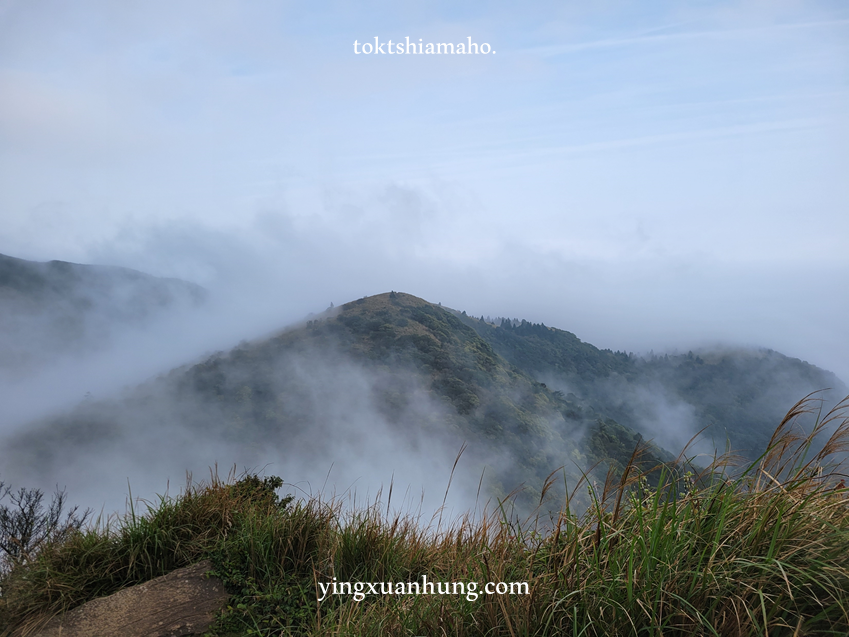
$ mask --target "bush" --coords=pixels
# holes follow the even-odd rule
[[[16,491],[0,481],[0,563],[0,574],[31,561],[45,544],[52,542],[61,542],[80,529],[92,513],[89,509],[77,515],[78,506],[62,515],[65,504],[65,492],[57,490],[54,494],[49,505],[45,509],[44,494],[40,489],[28,489],[22,488]],[[7,498],[11,505],[2,504]]]

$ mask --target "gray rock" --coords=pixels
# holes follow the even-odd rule
[[[34,637],[182,637],[188,635],[203,633],[211,625],[215,614],[226,602],[229,596],[220,580],[206,575],[212,564],[207,560],[173,572],[148,582],[127,588],[107,597],[96,599],[50,620]]]

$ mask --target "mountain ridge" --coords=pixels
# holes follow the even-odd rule
[[[0,371],[12,376],[43,368],[55,361],[58,356],[83,353],[100,349],[114,330],[129,326],[143,325],[167,310],[177,307],[198,307],[206,301],[207,293],[201,286],[178,279],[158,277],[124,267],[80,264],[56,260],[43,262],[27,260],[0,254]]]
[[[776,425],[790,408],[805,395],[822,389],[826,410],[849,393],[845,384],[833,373],[767,348],[734,348],[727,346],[690,351],[685,354],[639,356],[599,349],[569,332],[540,324],[504,320],[498,326],[458,313],[459,318],[474,329],[508,360],[522,366],[539,379],[570,388],[592,403],[605,406],[605,411],[618,421],[653,438],[663,432],[642,424],[651,414],[637,414],[636,403],[645,402],[645,395],[663,393],[663,401],[693,407],[691,433],[704,430],[704,437],[713,436],[721,452],[726,439],[746,458],[753,460],[765,449]]]
[[[276,459],[298,475],[325,463],[351,468],[351,480],[385,466],[408,472],[429,457],[453,456],[462,445],[467,445],[465,482],[475,481],[487,471],[487,494],[500,499],[524,484],[523,504],[539,503],[544,495],[562,501],[568,484],[574,486],[586,473],[601,480],[607,469],[621,470],[638,444],[646,445],[643,468],[671,461],[706,417],[724,426],[746,444],[756,444],[781,421],[770,387],[745,398],[773,370],[794,370],[781,355],[747,356],[755,368],[724,357],[706,360],[692,353],[653,360],[599,349],[560,329],[523,322],[495,326],[406,293],[388,292],[333,307],[298,324],[165,372],[119,397],[85,403],[68,413],[40,421],[10,440],[0,460],[18,472],[24,465],[57,467],[64,462],[129,454],[128,466],[145,467],[150,458],[176,466],[207,466],[236,459],[250,466]],[[563,479],[553,489],[544,487],[551,473],[561,471]],[[822,380],[827,373],[819,369],[808,382]],[[661,407],[667,411],[667,422],[658,424]],[[161,439],[182,441],[163,449]],[[683,443],[670,435],[677,428]],[[664,449],[646,440],[662,440]],[[94,461],[86,470],[97,474]]]

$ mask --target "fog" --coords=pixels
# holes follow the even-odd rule
[[[554,2],[524,4],[379,2],[357,7],[332,3],[148,3],[132,7],[92,0],[70,6],[48,0],[0,2],[0,253],[26,259],[120,266],[198,284],[209,292],[204,306],[166,309],[138,322],[114,319],[92,330],[85,347],[65,351],[48,339],[26,345],[44,365],[3,379],[0,388],[0,445],[83,400],[106,400],[163,372],[284,328],[328,307],[389,290],[403,291],[474,315],[511,316],[562,328],[601,348],[644,353],[726,346],[768,347],[849,378],[849,256],[849,181],[849,14],[834,2],[717,2],[704,5]],[[204,476],[209,464],[261,467],[311,489],[330,472],[327,488],[374,493],[392,477],[416,494],[426,484],[430,506],[438,506],[461,439],[420,444],[387,433],[357,388],[375,381],[349,368],[342,382],[358,417],[342,423],[325,456],[282,468],[278,457],[210,444],[205,449],[164,428],[131,439],[135,456],[113,441],[92,459],[65,465],[23,456],[0,468],[0,481],[47,487],[68,485],[71,500],[121,509],[127,482],[143,498],[182,483],[185,469]],[[375,38],[489,42],[496,53],[488,56],[355,56],[351,43]],[[646,413],[671,423],[674,443],[687,439],[687,407],[645,388]],[[471,453],[455,504],[467,505],[479,462]],[[351,454],[337,445],[361,429],[372,443]]]
[[[21,414],[28,426],[6,430],[0,460],[6,474],[27,485],[51,491],[57,479],[78,498],[107,512],[123,511],[129,491],[150,501],[154,494],[175,493],[185,485],[187,471],[196,479],[208,479],[213,469],[222,477],[247,471],[284,476],[292,493],[370,503],[382,489],[385,505],[391,488],[395,510],[423,514],[425,522],[446,503],[446,519],[487,504],[485,493],[478,499],[481,474],[493,453],[479,447],[463,453],[461,462],[454,466],[465,439],[452,423],[452,410],[431,396],[413,373],[398,367],[382,372],[360,364],[335,347],[307,348],[275,360],[261,379],[263,393],[273,397],[261,422],[250,407],[254,371],[236,364],[220,380],[245,405],[234,413],[232,404],[223,404],[201,387],[197,369],[184,366],[172,373],[155,376],[136,386],[116,389],[97,376],[86,379],[102,388],[101,396],[88,395],[63,409],[45,409],[44,417],[33,419],[34,413]],[[400,395],[398,413],[387,415],[383,397],[390,389]],[[40,380],[29,380],[21,384],[31,391]],[[268,426],[265,416],[288,424]],[[22,396],[22,411],[32,396]],[[143,358],[135,373],[144,372]]]

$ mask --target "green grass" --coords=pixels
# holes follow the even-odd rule
[[[800,434],[796,422],[816,406],[811,396],[794,406],[757,463],[735,470],[725,458],[717,458],[705,471],[685,471],[693,465],[682,460],[674,471],[660,468],[651,485],[634,458],[623,474],[602,485],[589,485],[593,505],[579,516],[566,503],[553,519],[542,516],[519,524],[507,513],[509,502],[501,503],[491,515],[457,520],[446,527],[430,525],[408,516],[388,514],[388,504],[347,511],[339,502],[278,497],[279,479],[251,477],[190,485],[181,496],[151,504],[150,509],[74,535],[60,544],[50,545],[3,577],[0,601],[0,634],[14,627],[33,628],[45,617],[209,556],[233,596],[210,635],[479,635],[512,637],[542,635],[846,635],[849,631],[849,498],[839,463],[849,444],[847,403],[817,421],[811,434]],[[369,596],[360,602],[339,594],[317,602],[318,581],[420,581],[423,574],[431,581],[529,582],[529,595],[482,595],[473,601],[462,595]],[[816,436],[826,437],[825,445],[811,445]]]

